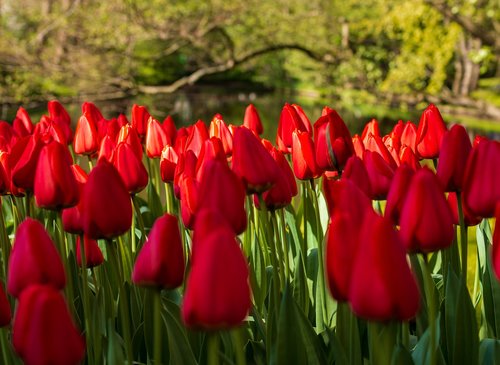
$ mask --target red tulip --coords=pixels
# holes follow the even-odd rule
[[[304,128],[307,133],[311,134],[313,133],[313,129],[311,125],[311,123],[309,119],[302,108],[298,105],[296,104],[292,104],[293,109],[294,108],[302,123],[301,123]]]
[[[464,203],[472,214],[478,216],[485,218],[493,217],[496,203],[500,200],[500,142],[485,140],[473,148],[468,160],[466,168],[464,184]]]
[[[263,133],[263,128],[260,117],[256,108],[253,104],[249,104],[246,109],[245,112],[243,124],[245,127],[253,131],[255,134],[260,135]]]
[[[272,149],[271,154],[280,167],[279,172],[279,177],[275,184],[268,190],[264,192],[262,196],[265,204],[268,210],[275,210],[286,206],[290,204],[292,199],[297,193],[297,188],[294,176],[287,161],[282,152],[274,148]],[[260,203],[258,200],[258,196],[254,196],[254,201],[257,207],[260,207]]]
[[[180,204],[181,216],[184,226],[189,229],[192,229],[195,221],[195,215],[197,210],[199,195],[199,185],[197,181],[193,177],[183,173],[179,179],[179,192]]]
[[[85,255],[85,267],[90,268],[95,267],[100,265],[104,262],[104,258],[101,250],[98,245],[97,241],[90,238],[86,236],[83,236],[83,240]],[[82,261],[81,236],[78,236],[76,243],[76,258],[78,266],[82,267]]]
[[[45,284],[50,285],[57,289],[64,289],[66,280],[62,262],[60,257],[51,239],[41,223],[31,218],[26,218],[18,227],[9,260],[7,288],[9,293],[16,298],[20,295],[22,291],[34,284]]]
[[[400,161],[400,165],[406,165],[413,169],[414,171],[418,170],[421,166],[419,162],[419,160],[413,151],[409,146],[402,146],[400,151],[400,155],[399,157]]]
[[[242,233],[245,229],[247,224],[247,220],[245,208],[245,189],[242,182],[234,172],[228,167],[226,162],[222,162],[213,158],[205,164],[205,171],[199,185],[199,196],[196,209],[199,211],[205,208],[211,208],[218,211],[230,224],[236,234]]]
[[[360,233],[359,245],[354,263],[350,284],[349,298],[353,311],[357,316],[369,320],[383,321],[396,320],[408,320],[415,317],[419,309],[420,299],[419,290],[414,277],[408,265],[404,249],[398,234],[392,227],[390,221],[377,215],[373,211],[368,213]]]
[[[61,103],[56,100],[50,100],[48,104],[49,117],[54,123],[60,127],[65,136],[66,143],[71,143],[73,140],[73,132],[71,128],[71,118],[66,110]]]
[[[361,159],[363,158],[363,156],[365,148],[363,143],[360,137],[357,134],[352,137],[353,146],[354,150],[354,154]]]
[[[324,170],[333,170],[342,171],[348,158],[354,154],[354,148],[351,135],[344,122],[337,112],[333,110],[318,119],[314,125],[314,129],[316,152],[316,160],[319,167]]]
[[[463,187],[463,183],[464,179],[466,162],[472,149],[472,146],[466,130],[463,126],[458,125],[454,125],[444,136],[442,140],[441,149],[439,156],[439,163],[437,169],[437,175],[445,191],[461,191]]]
[[[240,325],[245,319],[251,307],[251,292],[249,282],[249,271],[247,263],[231,229],[217,226],[210,235],[204,238],[202,243],[199,242],[196,248],[196,258],[204,258],[193,260],[191,270],[188,279],[182,306],[182,316],[186,326],[212,330],[230,328]]]
[[[351,156],[348,160],[345,167],[342,177],[343,179],[347,179],[352,181],[359,189],[365,193],[367,197],[372,197],[370,180],[365,166],[362,160],[356,156]]]
[[[197,157],[198,157],[204,141],[208,139],[209,137],[208,129],[202,120],[198,120],[192,127],[187,139],[186,143],[185,150],[186,151],[190,150],[194,152]]]
[[[278,127],[276,138],[276,143],[280,151],[284,153],[290,153],[292,148],[292,135],[293,131],[297,130],[302,131],[307,131],[307,129],[303,122],[301,118],[294,107],[290,104],[286,103],[282,110]]]
[[[142,162],[143,152],[141,141],[137,133],[131,125],[127,124],[122,126],[117,140],[117,144],[124,142],[128,144],[132,149],[138,160]]]
[[[422,168],[416,172],[411,181],[403,207],[400,216],[400,220],[401,234],[407,251],[412,252],[431,252],[446,248],[450,246],[454,238],[453,218],[442,188],[435,174],[427,168]]]
[[[163,149],[166,145],[171,143],[166,133],[163,129],[159,122],[155,119],[151,117],[148,122],[148,125],[145,144],[148,157],[153,158],[159,158]]]
[[[91,172],[84,190],[83,199],[84,214],[83,215],[83,225],[85,234],[91,238],[96,239],[110,239],[126,232],[130,229],[132,218],[132,213],[131,200],[128,192],[119,174],[113,165],[104,160],[100,160],[97,165]]]
[[[170,214],[166,214],[156,220],[147,239],[137,257],[132,274],[132,280],[136,285],[143,286],[152,286],[165,289],[173,289],[181,285],[183,281],[185,268],[184,259],[183,246],[176,217]]]
[[[78,364],[83,360],[85,353],[85,344],[69,313],[67,305],[61,293],[50,286],[40,285],[32,285],[20,296],[19,303],[14,322],[12,334],[12,340],[14,348],[26,365],[67,364]]]
[[[410,147],[412,151],[416,154],[417,152],[416,144],[417,136],[417,127],[412,122],[408,121],[405,125],[400,139],[401,141],[401,145]]]
[[[379,125],[377,120],[373,118],[366,124],[363,130],[361,137],[362,140],[365,147],[368,143],[368,139],[371,134],[375,137],[381,137],[380,134]]]
[[[132,194],[142,191],[148,184],[148,174],[146,169],[141,160],[138,160],[131,146],[126,143],[122,142],[117,145],[117,146],[113,155],[113,163],[124,183],[127,190]]]
[[[17,142],[19,138],[19,137],[16,132],[9,123],[0,120],[0,149],[4,151],[10,152],[12,148]]]
[[[13,184],[11,176],[11,163],[10,152],[0,151],[0,163],[1,167],[0,170],[5,174],[1,176],[6,186],[2,189],[2,194],[6,193],[10,193],[14,196],[24,196],[24,192],[23,189],[17,187]]]
[[[401,137],[403,133],[405,126],[404,122],[401,120],[399,120],[393,127],[391,134],[392,134],[401,141]]]
[[[386,199],[394,174],[395,168],[388,164],[381,155],[376,152],[365,150],[363,160],[369,177],[372,195],[370,198],[380,200]]]
[[[399,166],[400,164],[399,152],[401,148],[400,139],[392,133],[388,135],[387,135],[382,138],[382,140],[385,146],[392,157],[396,165]]]
[[[405,164],[402,164],[396,171],[389,190],[387,198],[387,202],[384,215],[392,220],[393,224],[399,225],[400,216],[413,176],[415,172],[412,168]]]
[[[196,172],[197,158],[191,150],[179,155],[176,167],[174,173],[174,192],[177,198],[180,199],[179,189],[180,183],[180,179],[188,176],[194,180],[196,179]]]
[[[372,134],[370,134],[366,137],[365,150],[374,152],[380,155],[385,161],[393,170],[397,168],[396,162],[384,143],[380,136],[376,136]]]
[[[98,160],[102,159],[106,159],[108,162],[112,162],[113,158],[113,154],[116,148],[116,143],[113,138],[108,135],[106,135],[102,140],[100,146],[99,152],[98,155]]]
[[[83,234],[83,222],[82,220],[84,208],[83,207],[83,200],[84,188],[87,181],[88,177],[86,173],[80,166],[75,164],[71,166],[73,173],[78,184],[80,199],[77,205],[73,207],[62,210],[62,217],[63,229],[67,232],[77,234]]]
[[[168,145],[163,149],[160,161],[160,169],[162,181],[167,182],[165,183],[170,183],[174,181],[174,176],[175,170],[178,160],[178,156],[173,147]]]
[[[12,167],[11,174],[12,182],[18,187],[23,189],[32,191],[34,187],[34,183],[36,168],[38,161],[39,155],[43,145],[38,135],[33,135],[19,139],[12,149],[10,156],[10,166]]]
[[[138,135],[141,139],[146,135],[148,125],[148,121],[151,116],[146,108],[146,107],[133,104],[131,112],[131,125],[136,131]]]
[[[323,177],[323,190],[329,214],[332,216],[336,213],[347,213],[355,219],[361,222],[365,213],[366,209],[372,206],[371,200],[356,186],[354,182],[348,179],[332,180]]]
[[[10,324],[12,315],[10,305],[4,289],[3,283],[1,281],[0,284],[0,327],[4,327]]]
[[[78,203],[80,196],[79,188],[71,168],[72,162],[71,156],[66,146],[54,141],[44,147],[40,154],[36,170],[34,185],[34,193],[36,204],[40,207],[53,210],[58,210],[76,205]]]
[[[97,106],[91,102],[84,102],[82,105],[82,114],[87,114],[89,118],[95,126],[101,119],[105,119]]]
[[[26,136],[32,134],[34,129],[33,124],[29,115],[27,111],[23,107],[19,107],[18,112],[17,110],[16,116],[12,124],[13,125],[13,129],[17,134],[19,136]]]
[[[177,130],[173,119],[170,115],[166,117],[162,123],[162,127],[164,130],[171,145],[174,145],[176,140],[177,134]]]
[[[314,143],[309,133],[296,130],[292,135],[293,143],[292,154],[293,168],[296,177],[301,180],[308,180],[316,178],[321,175],[321,171],[317,165],[316,162]]]
[[[97,130],[97,126],[91,118],[89,114],[83,114],[78,121],[74,137],[73,145],[75,153],[78,154],[91,155],[97,152],[99,147],[99,143]]]
[[[216,137],[212,137],[204,141],[204,142],[197,160],[195,169],[196,173],[196,180],[201,181],[203,177],[205,166],[207,162],[215,159],[227,165],[226,155],[224,150],[223,145],[220,139]]]
[[[482,219],[481,217],[474,216],[468,209],[464,202],[463,193],[461,196],[462,206],[464,217],[464,224],[467,226],[472,226],[476,225],[480,223]],[[455,225],[459,225],[459,218],[458,207],[457,194],[454,192],[450,192],[447,199],[451,212],[452,212],[453,222]]]
[[[245,185],[248,194],[255,193],[260,193],[267,190],[275,184],[279,178],[279,166],[259,140],[250,130],[244,127],[239,127],[234,131],[232,169],[238,175]]]
[[[219,138],[221,142],[226,156],[231,156],[233,147],[233,137],[228,127],[220,114],[216,114],[212,120],[210,125],[209,132],[210,137],[214,137]]]
[[[418,153],[422,158],[437,158],[439,155],[442,139],[447,129],[442,117],[436,105],[430,104],[423,113],[420,119],[417,132],[416,145]]]

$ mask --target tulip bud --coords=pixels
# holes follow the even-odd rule
[[[88,114],[83,114],[78,121],[74,137],[73,145],[75,153],[78,154],[91,155],[97,152],[99,147],[98,135],[97,130],[97,126]]]
[[[184,226],[189,229],[193,228],[199,197],[199,185],[197,181],[193,177],[183,173],[179,179],[179,192],[180,204],[181,216]]]
[[[182,316],[185,323],[188,327],[202,328],[210,330],[230,328],[240,325],[245,319],[251,307],[251,292],[249,282],[249,271],[247,263],[232,231],[228,227],[219,226],[196,247],[196,258],[192,263],[192,267],[188,278],[182,306]]]
[[[130,146],[139,161],[142,161],[143,153],[141,141],[137,133],[131,125],[127,124],[121,127],[120,132],[118,136],[117,144],[124,142]]]
[[[162,181],[166,183],[173,182],[175,174],[175,169],[177,165],[178,160],[178,156],[176,152],[172,146],[167,145],[163,150],[160,161],[160,169]]]
[[[86,236],[83,236],[83,240],[85,255],[85,267],[90,268],[95,267],[100,265],[104,262],[104,258],[101,250],[98,245],[96,241]],[[82,267],[82,251],[81,247],[82,243],[81,236],[78,235],[76,243],[76,258],[78,266]]]
[[[9,293],[16,298],[20,295],[22,291],[31,285],[39,283],[50,285],[57,289],[63,289],[66,282],[62,261],[51,239],[40,222],[30,218],[27,218],[18,226],[9,260],[7,288]]]
[[[159,158],[164,147],[166,145],[171,143],[167,135],[158,121],[150,116],[147,126],[148,125],[146,137],[146,150],[148,157],[153,158]]]
[[[47,106],[48,108],[50,118],[54,123],[60,127],[65,136],[65,140],[70,144],[73,140],[73,132],[71,128],[71,118],[66,110],[61,103],[56,100],[49,101]]]
[[[427,168],[422,168],[416,172],[411,181],[401,213],[400,218],[401,235],[407,251],[412,252],[422,252],[426,253],[436,251],[450,246],[454,238],[453,218],[442,188],[435,174]]]
[[[183,281],[185,268],[184,259],[183,246],[176,217],[170,214],[166,214],[156,220],[151,230],[147,239],[137,257],[132,274],[132,280],[136,285],[145,286],[152,286],[165,289],[173,289],[181,285]]]
[[[170,115],[166,117],[162,123],[162,127],[164,130],[171,145],[175,145],[175,143],[177,136],[177,131],[175,123],[172,117]]]
[[[419,160],[413,151],[409,146],[402,146],[400,151],[400,155],[399,157],[400,161],[400,165],[405,165],[409,166],[412,170],[416,171],[416,170],[420,169],[421,165],[420,166]]]
[[[263,128],[260,117],[256,108],[253,104],[249,104],[246,109],[245,112],[243,124],[245,127],[253,131],[255,134],[260,135],[263,133]]]
[[[310,120],[309,119],[304,111],[301,106],[300,106],[296,104],[292,104],[292,106],[295,110],[301,121],[301,125],[299,129],[301,132],[303,128],[304,129],[306,130],[304,131],[311,135],[313,131]]]
[[[364,152],[365,148],[363,143],[360,137],[357,134],[352,137],[354,152],[354,153],[358,158],[362,159],[363,157]]]
[[[363,160],[369,177],[372,195],[372,199],[382,200],[386,199],[394,174],[394,168],[386,162],[382,156],[376,152],[365,150]]]
[[[12,340],[14,348],[26,365],[53,364],[60,364],[77,365],[83,360],[85,353],[85,344],[69,313],[67,305],[61,293],[50,286],[40,285],[32,285],[22,293],[19,299],[19,303],[14,322],[12,336]]]
[[[191,150],[198,157],[203,144],[205,140],[209,139],[209,134],[206,126],[203,121],[199,120],[192,126],[186,142],[185,151]]]
[[[126,188],[132,195],[141,191],[148,185],[148,174],[146,169],[141,160],[138,160],[131,146],[126,143],[122,142],[117,145],[117,146],[113,155],[113,164],[118,172],[125,185]]]
[[[32,191],[34,187],[34,183],[36,168],[38,162],[38,158],[43,145],[38,135],[31,135],[31,136],[19,139],[12,149],[10,157],[10,166],[12,167],[11,174],[12,182],[18,187],[23,189]]]
[[[441,141],[447,129],[442,117],[436,105],[430,104],[423,113],[420,120],[417,132],[416,143],[418,154],[423,158],[427,158],[431,159],[439,156]]]
[[[293,139],[292,152],[293,167],[296,178],[302,180],[308,180],[316,178],[321,175],[321,171],[317,165],[316,162],[314,143],[309,133],[298,131],[293,131],[292,138]]]
[[[120,176],[114,167],[105,160],[100,160],[97,165],[91,172],[84,190],[83,199],[84,214],[83,215],[83,225],[85,234],[94,239],[110,239],[124,233],[130,229],[132,218],[132,213],[131,200],[128,192]]]
[[[356,156],[351,156],[348,160],[345,167],[342,177],[343,179],[347,179],[352,181],[359,189],[365,193],[367,197],[372,197],[370,180],[365,166],[362,160]]]
[[[412,122],[408,121],[405,125],[401,136],[401,145],[409,147],[415,153],[413,154],[417,154],[416,142],[417,136],[417,127]]]
[[[233,137],[228,127],[222,118],[221,114],[216,114],[212,120],[210,125],[209,132],[209,136],[213,138],[214,137],[218,138],[221,142],[226,156],[231,156],[233,147]]]
[[[284,153],[290,153],[292,148],[292,135],[293,131],[297,130],[302,131],[307,131],[307,129],[295,108],[287,103],[283,108],[280,117],[276,138],[276,143],[280,151]]]
[[[131,124],[141,139],[146,135],[148,125],[148,121],[151,116],[146,107],[133,104],[131,112]]]
[[[387,198],[387,202],[384,214],[386,217],[390,218],[395,225],[399,224],[400,215],[408,192],[409,187],[415,171],[407,165],[403,164],[396,171],[389,190]]]
[[[365,148],[368,143],[368,138],[379,137],[380,139],[380,134],[379,125],[377,120],[373,118],[366,124],[364,128],[362,133],[361,138],[365,146]],[[372,135],[372,137],[369,136]]]

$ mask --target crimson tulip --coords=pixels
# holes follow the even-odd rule
[[[97,126],[88,114],[83,114],[78,121],[74,137],[73,145],[75,153],[78,154],[91,155],[97,152],[99,147],[99,143],[97,130]]]
[[[405,145],[401,147],[399,157],[400,161],[400,165],[406,165],[410,167],[415,171],[419,169],[421,166],[418,158],[413,151],[409,146]]]
[[[226,156],[231,156],[233,147],[233,137],[228,127],[220,114],[216,114],[213,118],[210,124],[209,131],[209,136],[218,138],[221,142]]]
[[[309,133],[296,130],[292,135],[293,142],[292,147],[292,157],[294,173],[298,180],[308,180],[316,178],[321,175],[321,171],[316,163],[315,149],[313,139]]]
[[[170,183],[174,181],[175,171],[177,164],[178,160],[178,156],[174,148],[170,145],[166,145],[163,150],[161,155],[160,164],[160,171],[162,180],[166,183]]]
[[[365,150],[363,159],[369,178],[371,187],[372,199],[382,200],[386,199],[394,174],[395,169],[389,164],[384,159],[379,153]]]
[[[18,136],[26,136],[32,134],[34,129],[33,124],[29,115],[27,111],[23,107],[19,107],[17,111],[16,116],[12,124],[14,130]]]
[[[164,130],[171,145],[175,145],[175,143],[177,136],[177,130],[174,119],[169,115],[164,119],[162,123],[162,127]]]
[[[49,101],[47,106],[49,112],[49,116],[52,121],[61,128],[65,136],[65,140],[70,144],[73,140],[73,132],[71,128],[71,118],[70,116],[64,107],[58,100],[54,100]]]
[[[389,190],[387,198],[387,202],[384,214],[386,217],[390,218],[395,225],[399,225],[400,216],[413,176],[415,172],[412,168],[405,164],[402,164],[396,171]]]
[[[158,121],[151,116],[147,124],[147,128],[146,139],[145,144],[148,157],[153,158],[159,158],[163,149],[166,145],[171,143],[166,133]]]
[[[113,155],[113,163],[125,185],[126,188],[132,195],[141,191],[148,185],[148,173],[142,161],[138,159],[131,146],[124,142],[122,142],[117,145]]]
[[[280,151],[284,153],[290,153],[292,148],[292,135],[293,131],[297,130],[304,131],[308,131],[297,111],[292,105],[286,103],[283,108],[280,117],[276,138],[276,143]]]
[[[151,116],[146,107],[134,104],[131,111],[131,124],[141,139],[145,136],[147,132],[148,122]]]
[[[40,152],[43,146],[43,144],[38,135],[32,135],[19,139],[13,147],[10,156],[11,178],[14,185],[25,190],[33,191],[34,183],[36,168]]]
[[[381,137],[380,132],[379,125],[377,119],[373,118],[366,124],[363,130],[361,137],[362,141],[365,146],[368,144],[368,138],[372,135],[375,137]]]
[[[418,127],[416,141],[416,146],[418,154],[423,158],[428,158],[430,159],[437,158],[439,155],[442,139],[447,130],[443,119],[436,105],[430,104],[425,110],[422,115]]]
[[[203,121],[199,120],[192,126],[186,142],[185,151],[190,150],[194,152],[197,157],[198,157],[204,141],[209,138],[209,133],[207,128]]]
[[[125,124],[127,125],[122,126],[118,135],[117,144],[124,142],[130,146],[139,161],[142,161],[143,153],[142,145],[139,136],[134,128],[129,124]]]
[[[83,236],[83,241],[85,256],[85,267],[90,268],[95,267],[100,265],[104,262],[104,258],[101,250],[98,245],[97,241],[86,236]],[[82,247],[81,249],[82,241],[81,236],[78,235],[76,243],[76,259],[78,266],[83,267],[82,258]]]
[[[253,104],[249,104],[246,109],[245,112],[243,124],[245,127],[253,131],[255,134],[260,135],[263,133],[263,128],[259,114],[256,108]]]
[[[417,128],[415,124],[414,124],[410,121],[408,121],[405,125],[400,138],[402,146],[406,146],[410,147],[412,151],[416,154],[417,154],[417,149],[416,145],[417,137]]]
[[[343,179],[347,179],[352,181],[359,189],[365,193],[367,197],[372,197],[370,180],[365,166],[362,160],[356,156],[351,156],[348,160],[345,167],[342,177]]]

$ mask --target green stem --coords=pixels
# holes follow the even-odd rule
[[[6,279],[8,270],[8,262],[10,254],[11,248],[11,244],[7,234],[6,229],[5,218],[3,212],[3,200],[0,200],[0,218],[1,230],[0,238],[2,242],[1,244],[3,267],[2,265],[3,273],[3,278]]]
[[[463,208],[461,196],[461,192],[457,192],[457,200],[459,220],[460,230],[461,252],[462,253],[461,260],[461,268],[462,276],[466,286],[467,286],[467,274],[468,252],[468,245],[467,228],[465,224]]]
[[[71,268],[68,261],[68,254],[66,249],[65,236],[63,228],[62,219],[62,212],[57,212],[56,225],[54,228],[54,234],[60,233],[59,234],[56,240],[59,253],[60,254],[67,280],[67,284],[65,289],[66,297],[71,311],[74,315],[75,310],[73,305],[74,293],[74,289],[73,276],[71,272]]]
[[[219,337],[217,332],[212,332],[214,333],[208,333],[207,336],[207,342],[208,340],[207,349],[208,360],[207,363],[209,365],[218,365],[219,363]]]
[[[281,289],[283,290],[285,286],[285,268],[282,257],[286,255],[283,253],[282,244],[278,227],[276,212],[271,212],[271,218],[275,239],[272,244],[272,245],[276,247],[275,250],[277,252],[277,256],[279,265],[280,273],[281,273],[280,278]]]
[[[285,262],[285,274],[288,282],[289,279],[290,281],[290,273],[289,252],[289,246],[286,234],[286,222],[284,214],[284,208],[283,208],[281,209],[280,210],[280,218],[281,232],[283,245]]]
[[[171,214],[175,214],[174,209],[174,205],[173,198],[174,200],[173,192],[173,188],[172,183],[167,183],[165,184],[166,202],[166,207],[167,213]]]
[[[145,233],[145,227],[142,215],[140,209],[139,203],[135,194],[131,196],[133,204],[135,211],[135,215],[137,220],[139,224],[139,228],[141,232],[141,239],[138,241],[141,245],[143,241],[144,242],[146,236]]]
[[[9,348],[10,350],[10,345],[8,339],[7,333],[5,333],[9,330],[5,328],[0,328],[0,343],[2,354],[3,364],[9,364],[13,362],[9,360],[8,352],[10,353]]]
[[[246,365],[246,359],[244,351],[244,346],[241,331],[243,330],[239,328],[236,328],[232,330],[232,337],[236,355],[236,365]]]
[[[302,190],[302,194],[303,198],[302,197],[303,207],[303,222],[304,238],[302,241],[302,254],[306,261],[307,257],[308,243],[307,222],[307,209],[306,204],[308,192],[307,194],[307,186],[305,181],[301,186]]]
[[[92,159],[90,155],[87,155],[88,160],[89,172],[90,174],[90,172],[93,168],[93,166]]]
[[[81,269],[82,281],[82,289],[83,311],[85,330],[87,341],[96,339],[94,337],[93,329],[91,327],[91,323],[89,319],[91,313],[90,308],[88,294],[88,275],[86,261],[86,254],[84,241],[84,237],[82,234],[80,237]],[[95,362],[94,356],[92,352],[95,346],[87,346],[88,356],[89,359],[88,362],[90,364]]]
[[[154,364],[157,365],[161,364],[161,356],[162,352],[161,341],[162,333],[161,322],[162,324],[161,315],[162,306],[161,303],[161,289],[154,289]]]
[[[30,217],[31,215],[31,198],[32,194],[28,191],[27,190],[25,197],[25,213],[26,213],[25,217]]]
[[[131,235],[131,248],[133,253],[135,253],[137,250],[137,246],[136,227],[136,221],[135,217],[133,217],[131,227],[130,233]]]
[[[435,295],[435,286],[434,281],[432,277],[429,263],[426,254],[422,254],[422,260],[424,261],[421,265],[423,277],[424,284],[424,288],[426,293],[427,304],[428,310],[428,319],[430,334],[430,365],[435,365],[437,360],[436,355],[437,350],[436,345],[436,311],[434,293]]]

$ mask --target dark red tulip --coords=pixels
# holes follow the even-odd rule
[[[12,167],[11,174],[12,181],[16,186],[25,190],[33,191],[36,168],[38,161],[39,155],[43,145],[38,135],[32,135],[30,136],[19,139],[13,147],[10,156],[10,166]]]
[[[209,136],[218,138],[221,142],[226,156],[231,156],[233,147],[233,137],[228,127],[220,114],[216,114],[212,120],[209,129]]]
[[[177,164],[175,168],[174,175],[174,192],[177,198],[180,199],[179,189],[180,183],[181,178],[188,176],[194,180],[196,179],[196,172],[197,158],[191,150],[179,155],[178,158]]]
[[[485,141],[488,141],[488,138],[484,136],[478,135],[476,135],[473,141],[473,148],[474,148],[479,144]]]
[[[182,284],[184,277],[185,263],[183,249],[183,245],[180,234],[177,218],[171,214],[166,214],[156,220],[149,234],[148,238],[141,249],[135,262],[131,280],[137,285],[142,286],[151,286],[164,289],[174,289]]]
[[[285,207],[291,203],[293,196],[297,194],[297,190],[295,178],[286,159],[281,151],[274,148],[272,149],[271,154],[278,164],[280,168],[279,171],[279,177],[275,184],[268,190],[264,192],[262,196],[265,204],[268,210],[274,210]],[[257,196],[254,196],[254,201],[257,207],[260,207],[260,203]],[[284,163],[280,164],[277,159],[284,161]]]
[[[27,218],[18,227],[9,260],[7,288],[8,292],[17,299],[23,290],[34,284],[45,284],[50,285],[59,290],[65,288],[66,280],[62,262],[52,240],[41,223],[31,218]]]
[[[117,146],[113,155],[113,163],[124,183],[128,191],[132,194],[142,191],[148,184],[148,174],[146,169],[141,160],[138,160],[131,146],[124,142],[120,142]]]
[[[453,218],[453,222],[455,225],[459,225],[459,218],[458,207],[457,194],[454,192],[449,192],[447,200],[452,213]],[[464,203],[463,194],[461,196],[463,213],[464,215],[464,224],[467,226],[473,226],[479,224],[483,218],[475,216],[469,211],[467,207]]]
[[[485,140],[473,148],[468,160],[466,168],[464,184],[464,203],[472,214],[481,217],[486,218],[493,217],[496,203],[500,200],[500,142]]]
[[[292,150],[293,169],[296,177],[301,180],[308,180],[316,178],[321,175],[321,171],[317,165],[316,160],[314,143],[310,134],[306,132],[297,131],[293,131],[292,137],[293,141]]]
[[[29,135],[33,133],[34,127],[30,117],[27,111],[23,107],[19,107],[18,112],[17,110],[16,116],[12,124],[13,125],[13,129],[17,134],[19,136],[25,136]]]
[[[227,161],[223,145],[220,139],[216,137],[211,137],[204,142],[196,163],[195,171],[197,172],[195,177],[197,181],[201,181],[203,177],[205,166],[207,162],[215,159],[227,165]]]
[[[363,160],[369,177],[372,195],[371,199],[382,200],[386,199],[394,174],[395,168],[388,164],[381,155],[376,152],[365,150]]]
[[[202,120],[198,120],[192,127],[187,139],[186,143],[185,150],[186,151],[190,150],[194,152],[197,157],[198,157],[203,144],[209,137],[208,129]]]
[[[97,126],[88,114],[83,114],[78,121],[74,137],[73,145],[75,153],[78,154],[91,155],[97,152],[99,147],[99,143],[97,130]]]
[[[437,169],[437,175],[445,191],[462,191],[466,164],[470,153],[472,149],[472,146],[466,130],[463,126],[455,125],[443,136],[439,158],[439,163]]]
[[[430,104],[422,114],[418,127],[416,141],[416,146],[418,154],[423,158],[428,158],[430,159],[437,158],[439,155],[442,139],[447,129],[442,117],[436,105]]]
[[[406,146],[410,147],[412,151],[416,154],[417,154],[416,142],[417,136],[417,128],[415,124],[414,124],[410,121],[408,121],[405,125],[400,138],[402,146]]]
[[[162,127],[164,130],[169,140],[171,145],[174,145],[176,140],[177,134],[177,129],[173,118],[169,115],[164,119],[162,123]]]
[[[297,130],[302,131],[307,131],[306,127],[303,123],[295,108],[291,104],[286,103],[282,110],[280,117],[276,138],[276,142],[278,149],[284,153],[290,153],[292,148],[292,135],[293,131]]]
[[[372,197],[370,180],[365,166],[362,160],[356,156],[351,156],[347,162],[343,173],[342,178],[351,180],[359,189],[365,193],[367,197]]]
[[[197,209],[199,196],[199,185],[197,181],[193,177],[186,174],[182,174],[178,182],[180,204],[181,216],[184,226],[189,229],[192,229],[195,221],[195,217]]]
[[[494,229],[492,244],[493,244],[492,253],[492,260],[494,271],[498,280],[500,280],[500,203],[497,203],[495,211],[495,231]]]
[[[98,245],[97,241],[90,238],[84,235],[83,241],[85,254],[85,267],[90,268],[95,267],[100,265],[104,262],[104,258],[101,250]],[[82,261],[81,236],[78,236],[76,243],[76,258],[78,266],[82,267]]]
[[[196,258],[204,258],[193,260],[191,269],[188,279],[182,306],[182,315],[184,322],[188,327],[201,328],[210,330],[231,328],[240,325],[245,319],[251,307],[251,292],[249,282],[249,271],[247,263],[231,229],[217,226],[210,235],[204,238],[202,243],[198,242],[196,249]]]
[[[148,122],[148,125],[145,144],[148,157],[153,158],[160,158],[162,150],[168,144],[172,144],[159,122],[155,119],[151,117]]]
[[[366,209],[372,206],[371,200],[358,188],[354,182],[348,179],[332,180],[323,177],[323,191],[330,217],[331,216],[338,212],[341,213],[346,213],[353,217],[360,222],[362,221]]]
[[[83,208],[83,200],[84,188],[87,181],[88,177],[86,173],[80,166],[75,164],[71,166],[73,173],[78,184],[80,199],[77,205],[73,207],[69,208],[63,210],[62,215],[62,219],[63,227],[66,232],[77,234],[83,234],[83,222],[82,218],[84,209]]]
[[[133,104],[131,112],[131,125],[136,131],[138,135],[141,139],[146,135],[148,125],[148,121],[151,116],[146,107]]]
[[[419,309],[420,303],[420,295],[416,281],[408,265],[406,255],[398,233],[393,228],[389,220],[379,216],[372,211],[366,217],[360,233],[359,246],[357,251],[350,282],[349,299],[354,313],[358,316],[367,320],[384,321],[394,320],[405,321],[415,317]]]
[[[422,252],[426,253],[435,251],[449,247],[453,240],[454,235],[453,218],[442,188],[437,177],[432,171],[427,168],[422,168],[416,172],[411,181],[403,207],[400,216],[401,237],[408,252]]]
[[[244,127],[238,127],[234,133],[233,148],[232,169],[240,178],[243,182],[247,190],[247,194],[256,193],[260,193],[270,188],[276,183],[279,178],[279,167],[271,155],[261,143],[256,135],[248,129]]]
[[[66,110],[58,100],[54,100],[49,101],[47,106],[49,112],[49,116],[52,121],[61,128],[65,136],[65,140],[70,144],[73,140],[73,132],[71,128],[71,118]]]
[[[96,239],[111,239],[124,233],[130,229],[132,220],[132,213],[131,200],[128,192],[119,174],[112,164],[104,160],[100,160],[97,165],[91,172],[84,190],[83,201],[84,212],[83,217],[83,225],[85,234],[91,238]]]
[[[344,122],[337,112],[333,110],[318,119],[314,125],[314,129],[316,152],[316,162],[321,169],[331,171],[333,170],[342,171],[348,158],[354,154],[354,148],[351,135]]]
[[[76,205],[78,203],[80,196],[78,185],[71,168],[72,162],[71,156],[66,146],[54,141],[47,145],[41,150],[36,170],[34,185],[34,193],[36,204],[40,207],[53,210],[58,210]]]
[[[291,194],[292,198],[298,194],[297,184],[296,181],[295,176],[291,167],[284,154],[274,147],[268,140],[262,139],[262,143],[264,146],[270,153],[273,158],[277,163],[283,173],[286,180],[290,189]]]
[[[65,300],[60,292],[50,286],[40,285],[32,285],[21,294],[14,321],[12,335],[12,341],[14,348],[26,365],[38,365],[55,364],[76,365],[81,363],[85,354],[85,344],[80,332],[76,327],[71,317]]]
[[[0,282],[0,327],[4,327],[10,324],[12,315],[11,308],[6,294],[4,289],[3,282]]]
[[[172,146],[167,145],[163,150],[160,161],[160,170],[162,181],[169,183],[174,182],[175,170],[178,160],[178,156],[175,150]]]
[[[124,142],[128,144],[132,149],[138,160],[142,162],[143,152],[141,141],[136,131],[130,124],[125,124],[127,125],[122,126],[117,140],[117,144]]]
[[[387,202],[384,214],[386,217],[390,218],[395,225],[399,224],[400,216],[415,170],[403,163],[396,171],[389,190],[387,198]]]
[[[253,104],[249,104],[246,109],[245,112],[243,124],[245,127],[251,130],[258,135],[261,135],[263,132],[263,128],[260,117],[256,108]]]

